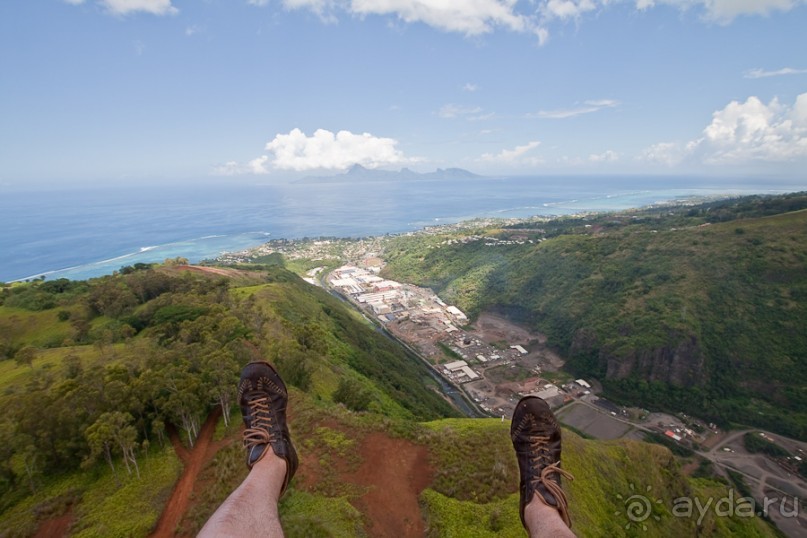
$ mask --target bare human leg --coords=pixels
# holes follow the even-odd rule
[[[288,393],[285,385],[275,369],[268,362],[259,361],[249,363],[242,371],[238,389],[238,397],[245,426],[243,437],[247,466],[250,470],[248,476],[214,513],[197,536],[205,537],[251,537],[255,536],[282,537],[283,533],[278,514],[278,500],[287,488],[298,466],[298,458],[290,437],[286,419]]]
[[[535,495],[532,500],[525,508],[524,517],[526,525],[530,538],[543,538],[547,537],[558,538],[567,538],[575,536],[563,520],[556,508],[549,506],[544,503]]]
[[[242,483],[222,504],[210,518],[198,535],[201,538],[209,538],[265,536],[273,538],[283,537],[283,531],[279,520],[277,505],[285,478],[287,466],[286,462],[273,454],[268,454],[253,466],[248,476]]]

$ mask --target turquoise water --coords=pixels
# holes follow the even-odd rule
[[[452,223],[476,217],[508,218],[628,209],[665,201],[702,196],[789,192],[807,189],[806,184],[683,178],[554,178],[523,177],[498,179],[485,178],[457,181],[414,181],[405,183],[245,184],[221,184],[145,187],[139,186],[0,192],[0,282],[46,275],[48,279],[61,278],[81,279],[108,274],[127,264],[157,262],[182,255],[194,262],[261,244],[271,238],[293,238],[327,236],[352,237],[404,232],[436,224]]]

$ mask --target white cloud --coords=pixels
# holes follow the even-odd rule
[[[287,9],[306,9],[313,12],[329,23],[336,21],[335,14],[341,11],[357,17],[373,16],[392,16],[406,23],[422,23],[440,30],[474,36],[485,34],[501,28],[516,32],[535,32],[541,43],[545,40],[545,33],[537,31],[536,17],[531,14],[524,14],[516,11],[517,0],[282,0],[282,5]],[[249,5],[263,6],[269,4],[269,0],[246,0]]]
[[[99,3],[105,7],[108,12],[117,15],[126,15],[137,12],[143,12],[158,15],[172,15],[178,13],[178,10],[171,4],[171,0],[99,0]]]
[[[772,77],[777,76],[794,75],[807,74],[807,69],[796,69],[794,68],[787,67],[777,70],[765,70],[758,68],[749,70],[744,73],[744,78],[753,79]]]
[[[269,170],[265,167],[269,160],[269,156],[264,155],[252,160],[247,163],[247,168],[250,173],[259,175],[264,174],[268,174]]]
[[[531,21],[525,16],[515,12],[516,0],[351,0],[349,9],[355,15],[393,15],[408,23],[420,22],[439,29],[471,35],[478,35],[490,32],[496,26],[519,32],[527,30],[531,27]],[[317,0],[295,0],[301,3],[308,1],[314,2]]]
[[[191,25],[185,28],[185,36],[190,37],[194,35],[203,31],[204,31],[204,28],[198,25]]]
[[[767,16],[776,11],[787,12],[798,6],[807,4],[807,0],[636,0],[636,5],[639,10],[651,8],[661,4],[673,6],[683,10],[698,7],[703,10],[705,19],[725,24],[729,23],[739,16]]]
[[[137,12],[143,12],[158,15],[172,15],[176,14],[180,11],[172,5],[171,0],[97,0],[97,3],[104,7],[107,12],[114,15],[126,15]],[[80,5],[85,3],[85,0],[63,0],[67,3],[73,5]]]
[[[248,168],[239,164],[237,161],[229,161],[224,164],[214,167],[212,172],[214,175],[229,176],[244,174],[248,173]]]
[[[443,31],[462,33],[468,36],[478,36],[500,29],[521,33],[529,33],[537,36],[539,45],[547,43],[550,36],[550,23],[578,22],[583,17],[618,4],[633,4],[637,10],[642,11],[665,5],[684,11],[697,10],[705,21],[727,24],[739,16],[766,16],[776,12],[787,12],[799,6],[807,4],[807,0],[532,0],[528,2],[515,0],[280,0],[284,8],[291,10],[306,9],[316,14],[325,22],[337,22],[337,15],[341,13],[359,17],[372,16],[392,16],[405,23],[421,23]],[[246,0],[249,5],[265,6],[270,4],[269,0]],[[104,2],[158,2],[161,0],[98,0]],[[65,0],[71,2],[78,2],[83,0]]]
[[[269,174],[272,168],[280,170],[305,171],[320,169],[345,170],[356,164],[369,168],[408,163],[417,163],[419,159],[405,157],[401,151],[396,149],[397,141],[390,138],[376,137],[368,133],[356,134],[346,131],[335,133],[320,128],[310,137],[300,130],[295,128],[287,134],[277,134],[264,148],[270,155],[262,155],[245,163],[233,161],[214,167],[212,174],[230,176],[247,174],[260,175]]]
[[[644,151],[640,159],[672,166],[687,161],[712,165],[743,164],[754,162],[789,162],[807,160],[807,93],[800,94],[792,106],[783,105],[775,98],[767,105],[757,97],[751,96],[743,103],[734,100],[724,108],[713,113],[712,121],[703,131],[703,136],[684,144],[669,142],[653,145]]]
[[[680,163],[685,158],[685,150],[680,144],[673,142],[665,142],[652,145],[644,150],[637,159],[639,160],[671,167]]]
[[[776,98],[767,105],[756,97],[749,97],[744,104],[734,100],[722,110],[715,112],[711,123],[704,131],[704,138],[697,144],[705,150],[707,162],[745,162],[753,160],[774,161],[785,161],[807,157],[807,93],[799,95],[792,107],[781,105]]]
[[[440,108],[437,114],[440,118],[449,119],[453,119],[459,117],[465,117],[477,115],[483,110],[479,107],[466,107],[454,104],[447,104]]]
[[[609,108],[614,108],[620,105],[618,101],[607,99],[591,100],[585,101],[582,105],[572,108],[549,110],[542,110],[536,113],[527,116],[533,118],[560,119],[565,119],[595,112]]]
[[[462,90],[466,92],[475,92],[478,90],[478,86],[476,84],[470,83],[465,83],[467,84],[463,85]]]
[[[368,133],[356,134],[346,131],[335,133],[320,128],[309,138],[299,129],[295,129],[287,134],[279,134],[266,145],[266,150],[274,154],[272,165],[278,169],[301,171],[317,169],[346,169],[355,164],[371,168],[414,161],[407,159],[400,150],[396,149],[397,141],[393,139],[376,137]]]
[[[595,10],[598,6],[596,1],[592,0],[546,0],[541,7],[541,11],[546,18],[556,18],[564,20],[569,19],[577,19],[582,15],[587,12]],[[608,3],[606,0],[600,1],[604,5]]]
[[[537,36],[539,41],[539,45],[542,46],[548,42],[549,38],[549,34],[548,30],[544,27],[539,27],[533,28],[533,33]]]
[[[497,154],[493,154],[487,153],[482,155],[479,160],[486,162],[495,162],[509,164],[525,164],[525,162],[521,162],[521,159],[524,155],[540,145],[541,141],[531,141],[526,144],[518,146],[510,150],[506,149]],[[533,164],[540,161],[540,159],[528,159],[527,163]]]
[[[619,154],[611,150],[607,150],[600,154],[591,154],[588,159],[590,162],[597,163],[615,162],[615,161],[619,160]]]

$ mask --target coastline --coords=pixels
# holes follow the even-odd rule
[[[282,191],[279,207],[263,207],[261,198],[249,199],[253,191],[244,192],[246,198],[219,201],[213,196],[217,191],[206,192],[203,204],[197,207],[198,200],[183,200],[183,211],[167,217],[155,211],[171,212],[171,203],[162,207],[149,204],[131,209],[124,227],[115,211],[121,206],[111,202],[103,210],[105,214],[93,221],[76,214],[81,208],[72,208],[69,214],[53,214],[57,221],[52,227],[40,223],[14,241],[0,241],[8,260],[0,272],[0,281],[15,282],[39,278],[80,280],[111,274],[123,265],[160,262],[167,258],[184,257],[195,263],[218,258],[223,254],[258,248],[265,243],[267,237],[294,240],[306,237],[326,236],[344,238],[367,237],[414,232],[435,225],[454,225],[476,219],[529,219],[626,210],[660,204],[676,205],[753,194],[773,194],[798,190],[799,186],[761,186],[691,187],[667,184],[651,189],[624,188],[605,193],[602,188],[576,185],[574,189],[551,194],[557,187],[550,184],[541,185],[528,177],[499,181],[506,196],[480,187],[481,182],[473,181],[466,185],[479,190],[468,194],[458,194],[447,185],[430,182],[426,191],[408,193],[404,203],[387,197],[401,194],[385,190],[410,186],[379,186],[378,191],[370,194],[343,192],[345,186],[327,185],[322,188],[329,191],[323,199],[313,200],[300,190]],[[33,208],[20,207],[7,216],[7,230],[22,232]],[[219,217],[205,219],[211,211],[224,212]],[[238,230],[234,222],[248,225],[252,229]],[[36,213],[48,212],[51,208],[36,207]],[[184,231],[190,239],[176,239]],[[85,219],[76,224],[64,219]],[[80,226],[80,233],[69,229],[75,226]],[[119,247],[126,243],[140,246]],[[115,226],[105,224],[111,218]]]

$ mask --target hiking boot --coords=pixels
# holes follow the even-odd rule
[[[520,474],[520,515],[522,523],[526,529],[524,514],[525,508],[536,494],[545,505],[555,508],[567,526],[571,528],[566,496],[561,488],[561,476],[574,479],[568,472],[560,468],[561,444],[561,431],[546,401],[536,396],[526,396],[520,400],[515,409],[511,424],[511,438],[517,457]]]
[[[298,466],[298,458],[290,438],[286,420],[286,410],[288,399],[286,386],[274,368],[266,362],[250,362],[242,371],[238,389],[239,403],[246,428],[243,434],[243,443],[246,450],[246,462],[249,470],[268,453],[268,446],[279,457],[285,460],[287,464],[286,476],[281,490],[281,494],[285,491]]]

